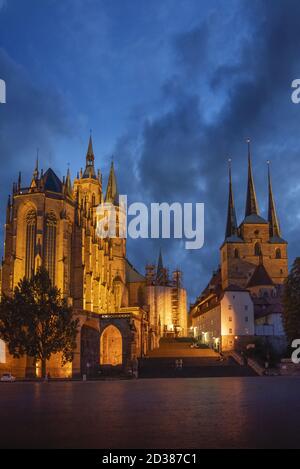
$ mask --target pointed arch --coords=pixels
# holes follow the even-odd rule
[[[35,259],[36,239],[36,235],[37,215],[35,209],[31,209],[25,214],[26,234],[26,238],[25,261],[25,276],[29,279],[33,275],[35,266]]]
[[[100,364],[103,365],[114,365],[112,366],[122,365],[123,361],[123,344],[122,335],[120,331],[117,327],[113,325],[108,325],[104,330],[101,336],[100,341]]]
[[[51,281],[54,286],[55,282],[56,258],[56,250],[57,228],[57,220],[56,216],[54,212],[50,212],[46,215],[45,226],[45,232],[44,255],[44,260],[45,266],[48,271]]]
[[[234,251],[234,256],[237,260],[240,256],[239,249],[237,248],[235,248]]]
[[[254,253],[256,256],[260,256],[261,254],[261,246],[259,242],[256,242],[254,248]]]

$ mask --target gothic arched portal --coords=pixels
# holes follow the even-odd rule
[[[122,350],[122,337],[121,333],[118,328],[112,325],[108,325],[105,329],[101,336],[100,343],[100,364],[103,365],[114,365],[112,366],[122,365],[123,360],[122,355],[123,355]]]
[[[99,331],[93,327],[91,327],[88,325],[83,325],[81,329],[81,373],[83,374],[94,375],[96,372],[99,365]]]

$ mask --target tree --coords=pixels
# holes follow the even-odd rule
[[[42,377],[46,377],[46,360],[50,359],[51,355],[60,352],[62,353],[62,365],[72,360],[76,342],[78,319],[73,319],[72,308],[67,306],[66,301],[62,298],[59,290],[51,284],[48,272],[45,268],[40,268],[32,278],[21,280],[15,289],[12,297],[4,295],[0,304],[0,336],[7,344],[10,354],[17,358],[26,354],[36,360],[40,360],[42,365]]]
[[[300,257],[295,259],[289,275],[285,283],[284,292],[283,302],[284,306],[283,321],[284,328],[290,345],[294,339],[300,339]]]

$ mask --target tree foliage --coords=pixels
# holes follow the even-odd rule
[[[50,359],[51,355],[60,352],[62,353],[62,365],[72,360],[76,342],[78,320],[73,318],[72,309],[61,296],[60,291],[52,284],[46,269],[40,268],[30,280],[23,278],[15,289],[13,297],[3,296],[0,306],[0,336],[7,344],[9,353],[16,358],[26,355],[42,362],[42,372],[44,377],[46,360]]]
[[[283,303],[284,303],[283,325],[290,345],[294,339],[300,339],[300,259],[299,257],[295,259],[289,275],[285,283]]]

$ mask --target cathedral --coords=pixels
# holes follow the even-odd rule
[[[268,166],[268,215],[266,219],[261,216],[257,200],[252,169],[250,144],[248,140],[248,175],[245,214],[242,221],[238,226],[235,207],[231,174],[231,166],[229,162],[229,192],[228,199],[227,220],[224,240],[220,248],[220,266],[213,274],[207,286],[200,295],[190,309],[190,320],[195,336],[205,343],[218,350],[231,350],[239,347],[244,343],[250,343],[254,336],[262,336],[266,338],[278,349],[285,347],[285,337],[282,325],[282,286],[288,275],[287,243],[282,237],[273,194],[269,162]]]
[[[97,207],[103,203],[113,204],[118,215],[119,208],[116,173],[112,162],[105,191],[101,172],[95,170],[95,159],[91,136],[87,149],[85,169],[81,169],[73,183],[68,169],[66,177],[61,181],[50,167],[46,172],[40,171],[37,163],[29,186],[24,188],[20,174],[7,205],[5,231],[5,247],[1,273],[1,294],[11,295],[19,281],[25,277],[29,278],[42,264],[48,270],[52,283],[56,285],[80,322],[76,348],[72,362],[62,367],[59,353],[54,355],[47,364],[47,371],[54,377],[80,377],[84,375],[96,376],[112,368],[125,372],[130,369],[133,359],[148,355],[148,351],[158,346],[160,338],[165,335],[182,336],[187,334],[187,316],[186,291],[182,286],[181,271],[175,271],[170,281],[160,255],[157,268],[153,265],[147,267],[146,276],[140,274],[127,259],[125,238],[118,237],[101,239],[97,235]],[[0,341],[0,371],[10,371],[18,377],[41,375],[40,364],[29,357],[15,359],[9,355],[4,343]]]

